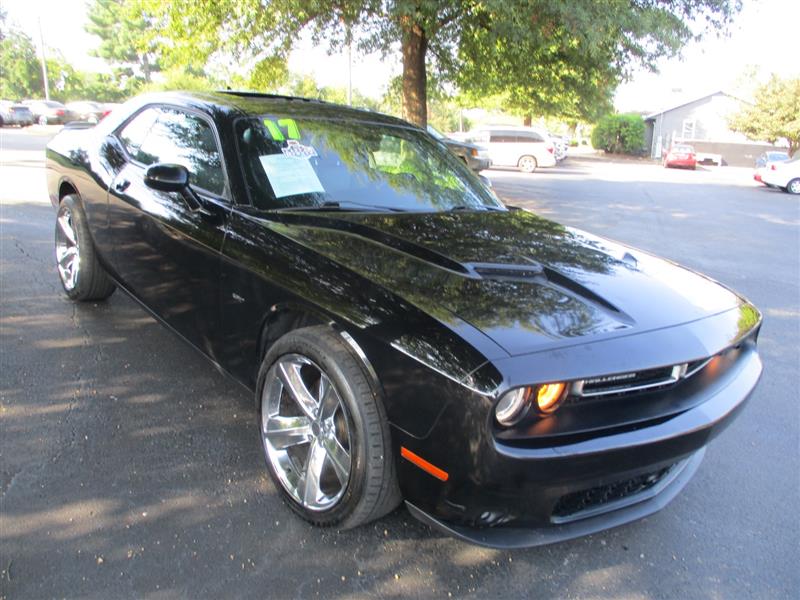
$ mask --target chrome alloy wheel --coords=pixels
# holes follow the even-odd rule
[[[63,206],[57,219],[56,240],[55,245],[58,271],[64,286],[69,291],[73,290],[77,283],[79,272],[80,263],[79,246],[70,209]]]
[[[283,486],[295,501],[311,511],[322,511],[332,508],[342,497],[347,487],[351,470],[351,446],[350,417],[346,407],[334,385],[322,369],[309,359],[299,354],[288,354],[277,360],[266,374],[261,400],[261,436],[268,461]]]
[[[800,194],[800,179],[795,179],[791,181],[787,187],[787,191],[792,194]]]

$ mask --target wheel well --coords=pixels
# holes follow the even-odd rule
[[[69,182],[65,181],[60,184],[59,189],[58,198],[60,202],[64,197],[71,194],[78,194],[77,190]]]
[[[271,346],[281,337],[290,331],[309,326],[324,324],[328,321],[321,316],[305,309],[293,307],[278,308],[274,307],[265,320],[259,341],[258,368],[261,361]]]

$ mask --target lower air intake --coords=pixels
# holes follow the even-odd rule
[[[566,494],[560,498],[553,509],[552,516],[554,521],[569,521],[595,514],[599,508],[603,507],[612,510],[617,503],[623,500],[630,499],[654,487],[665,478],[675,465],[671,465],[658,470],[609,484]]]

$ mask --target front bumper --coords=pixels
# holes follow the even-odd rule
[[[469,168],[476,172],[491,168],[491,160],[487,158],[468,156],[467,161]]]
[[[706,445],[729,424],[741,409],[760,378],[762,365],[754,346],[719,380],[702,391],[703,398],[693,408],[645,426],[555,446],[533,447],[505,444],[491,435],[479,441],[471,440],[471,447],[459,447],[455,432],[460,428],[445,415],[425,440],[404,438],[403,432],[397,432],[398,444],[405,445],[452,474],[447,482],[432,481],[431,477],[405,461],[399,463],[401,486],[411,512],[420,519],[448,533],[477,544],[502,548],[534,546],[577,537],[633,521],[660,510],[679,493],[699,466]],[[605,490],[615,490],[610,501],[579,506],[570,513],[562,510],[565,500],[602,495]],[[635,493],[619,494],[618,489],[633,485]],[[473,461],[458,462],[458,455],[470,453]],[[649,479],[654,479],[653,485],[630,484]]]
[[[410,502],[405,502],[409,512],[416,518],[432,527],[452,536],[477,545],[501,549],[513,549],[540,546],[585,536],[638,520],[659,511],[677,496],[697,471],[705,453],[705,449],[701,449],[675,466],[671,477],[665,479],[658,485],[636,496],[616,503],[610,510],[581,519],[545,527],[522,528],[518,527],[485,527],[479,528],[447,523],[419,509]]]

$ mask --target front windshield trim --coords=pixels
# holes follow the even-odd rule
[[[263,123],[264,120],[277,117],[296,118],[306,121],[352,125],[368,125],[374,127],[407,132],[427,143],[430,148],[434,148],[447,167],[460,179],[479,204],[464,210],[478,212],[487,210],[502,211],[509,210],[492,191],[487,188],[477,175],[452,153],[440,146],[435,137],[425,130],[402,122],[386,122],[381,120],[356,118],[349,116],[298,115],[282,107],[276,107],[272,112],[256,113],[251,112],[237,117],[232,122],[233,130],[237,131],[241,121]],[[234,135],[234,141],[237,152],[247,200],[250,206],[259,211],[270,212],[277,210],[291,211],[291,206],[262,209],[256,205],[251,186],[247,184],[246,167],[241,157],[245,155],[238,135]],[[419,213],[420,214],[449,212],[449,208],[424,207],[419,209],[395,206],[370,205],[368,209],[362,202],[366,211]],[[341,199],[343,205],[358,205],[355,201]],[[320,205],[319,211],[326,209]]]

